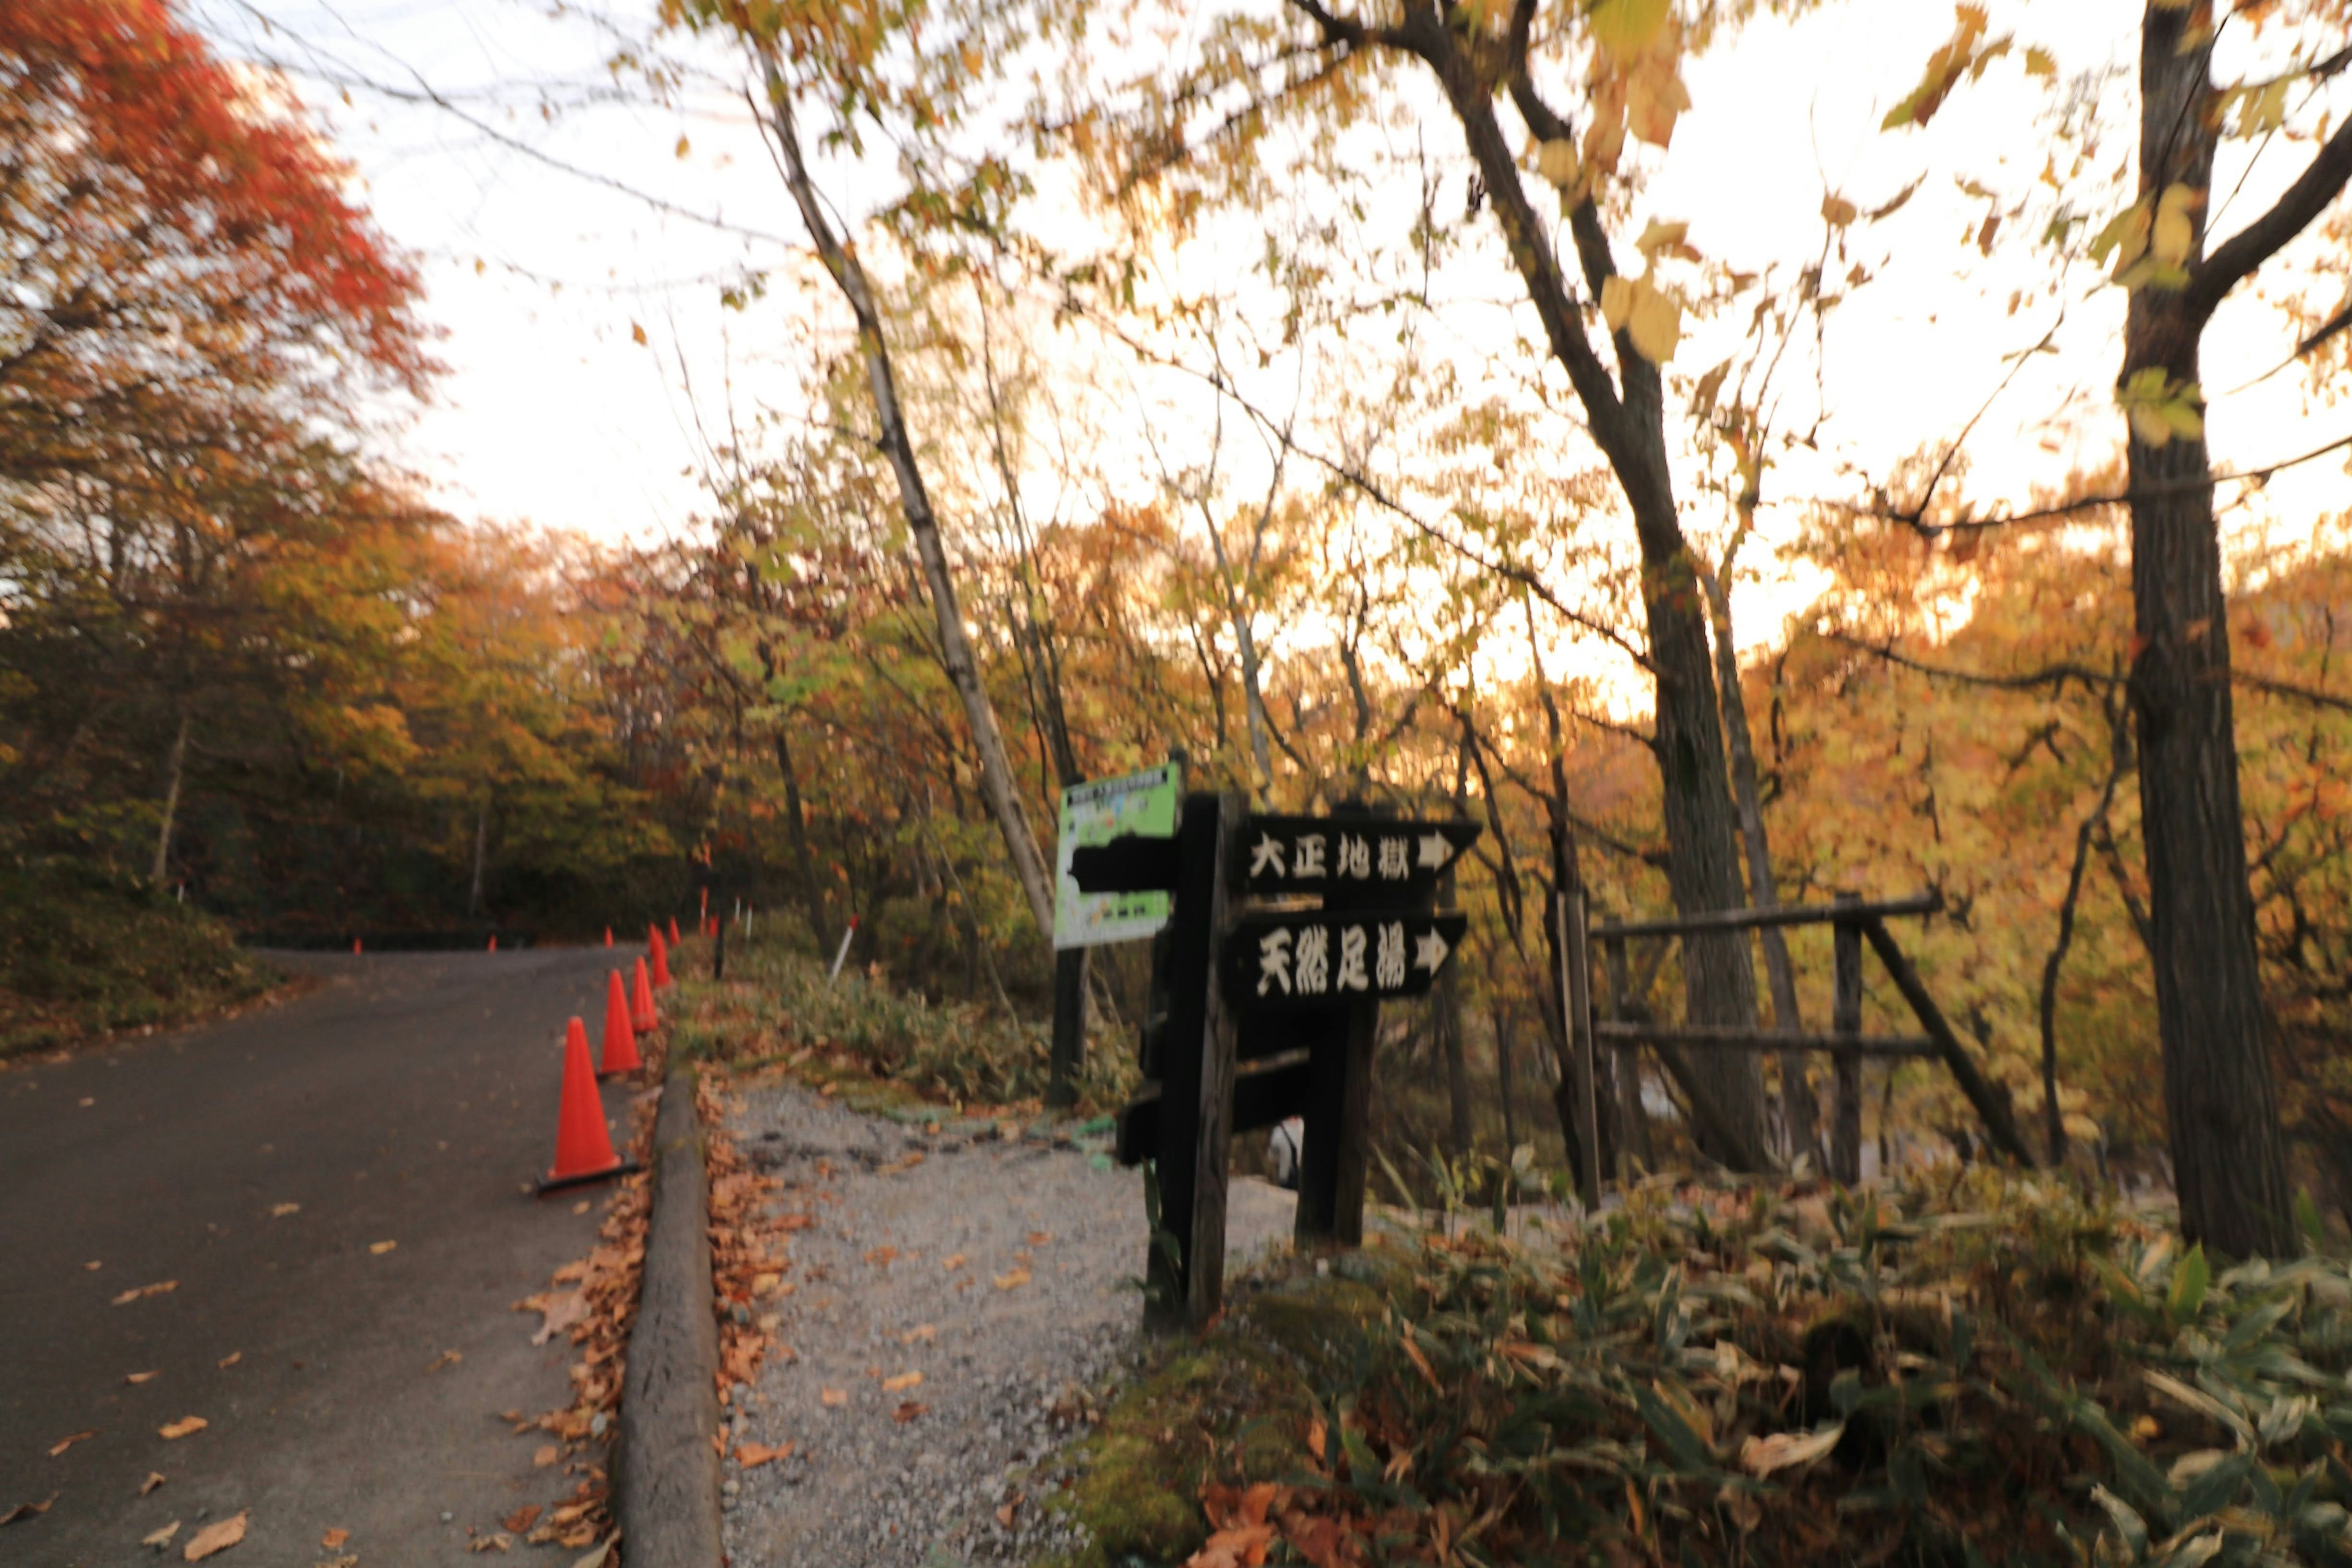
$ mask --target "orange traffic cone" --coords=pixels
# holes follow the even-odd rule
[[[650,956],[652,983],[656,989],[667,989],[673,984],[667,962],[668,945],[661,942],[657,931]]]
[[[614,1151],[590,1059],[584,1027],[575,1016],[568,1028],[555,1160],[551,1169],[538,1185],[541,1194],[611,1176],[637,1167],[620,1159]]]
[[[632,1023],[639,1031],[648,1031],[658,1026],[651,987],[643,958],[636,961]]]
[[[488,937],[487,952],[496,952],[498,949],[498,939],[494,933]]]
[[[354,938],[352,950],[354,955],[360,955],[362,952],[362,939]]]
[[[679,930],[676,920],[673,916],[669,921],[669,928],[668,932],[669,942],[674,945],[680,941]]]
[[[634,1030],[625,984],[618,970],[610,972],[599,1077],[637,1072],[643,1065],[635,1047]]]
[[[608,924],[604,929],[604,945],[608,949],[614,946],[614,940],[611,928]]]

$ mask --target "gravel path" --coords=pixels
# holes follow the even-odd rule
[[[814,1224],[793,1235],[779,1337],[794,1353],[771,1359],[753,1394],[737,1401],[733,1446],[793,1444],[790,1456],[745,1469],[731,1458],[725,1467],[726,1548],[738,1568],[808,1563],[896,1565],[1022,1563],[1074,1544],[1028,1496],[1052,1482],[1053,1456],[1104,1382],[1140,1351],[1139,1277],[1146,1252],[1140,1174],[1115,1168],[1097,1145],[1057,1140],[1043,1126],[950,1120],[936,1132],[854,1112],[789,1084],[746,1086],[730,1128],[748,1157],[782,1177],[781,1212],[813,1214]],[[1228,1257],[1240,1268],[1289,1237],[1292,1194],[1247,1177],[1234,1183]]]

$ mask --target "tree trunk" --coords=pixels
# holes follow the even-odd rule
[[[1654,753],[1661,771],[1669,885],[1677,911],[1687,914],[1739,908],[1745,903],[1704,602],[1678,518],[1665,438],[1663,375],[1622,331],[1614,336],[1616,376],[1594,350],[1552,239],[1557,225],[1538,216],[1495,110],[1498,88],[1505,90],[1540,140],[1568,135],[1570,128],[1541,103],[1522,68],[1491,80],[1481,55],[1464,47],[1433,8],[1411,7],[1403,23],[1382,37],[1427,61],[1446,93],[1554,358],[1561,364],[1630,508],[1643,561],[1642,591],[1655,699]],[[1685,942],[1685,1015],[1694,1023],[1754,1027],[1757,1016],[1754,974],[1745,936],[1727,932]],[[1761,1065],[1751,1052],[1698,1052],[1689,1069],[1737,1139],[1736,1150],[1703,1131],[1700,1142],[1711,1157],[1738,1168],[1768,1149]],[[1616,270],[1597,207],[1589,197],[1570,213],[1569,225],[1588,289],[1594,298]],[[1524,61],[1531,7],[1520,8],[1508,52]]]
[[[1717,678],[1729,750],[1730,773],[1747,862],[1750,901],[1759,910],[1778,907],[1777,889],[1762,813],[1757,766],[1737,661],[1727,594],[1728,558],[1723,573],[1703,574],[1713,624]],[[1786,1051],[1780,1059],[1783,1131],[1786,1152],[1792,1164],[1799,1155],[1810,1156],[1815,1171],[1822,1169],[1817,1103],[1807,1078],[1804,1054]],[[1782,927],[1768,926],[1760,930],[1776,1027],[1789,1032],[1801,1028],[1793,973]]]
[[[774,733],[773,747],[785,794],[785,818],[788,837],[793,849],[806,917],[820,954],[831,952],[835,939],[829,921],[824,887],[807,836],[804,808],[794,762],[785,732],[780,726]]]
[[[151,887],[158,892],[163,890],[169,868],[169,857],[183,786],[185,752],[191,718],[184,708],[179,719],[174,740],[167,755],[166,770],[167,786],[149,879]]]
[[[1474,1146],[1471,1098],[1458,980],[1459,963],[1449,966],[1438,976],[1432,998],[1433,1021],[1444,1058],[1449,1099],[1451,1153],[1457,1162],[1468,1159]],[[1454,876],[1450,868],[1439,879],[1435,902],[1440,909],[1453,908],[1454,901]]]
[[[933,608],[942,663],[961,700],[981,766],[983,790],[1040,932],[1050,935],[1053,921],[1053,878],[1030,826],[992,699],[982,679],[959,603],[947,555],[909,434],[905,426],[878,307],[861,262],[834,230],[806,172],[788,87],[772,58],[762,60],[773,132],[784,163],[788,186],[825,268],[854,312],[881,445],[894,468],[904,518],[914,540]]]
[[[2150,887],[2149,916],[2170,1148],[2184,1234],[2229,1257],[2292,1254],[2295,1245],[2287,1172],[2262,996],[2235,752],[2228,627],[2208,450],[2200,436],[2178,436],[2152,446],[2135,430],[2128,447],[2136,652],[2130,683],[2138,742],[2142,823]],[[2140,193],[2153,202],[2172,184],[2210,191],[2216,125],[2207,50],[2183,39],[2194,12],[2152,0],[2142,24]],[[2150,283],[2133,293],[2126,327],[2124,380],[2157,369],[2172,384],[2198,384],[2201,331],[2216,293],[2210,287],[2168,288]],[[2202,211],[2189,268],[2201,272]]]
[[[478,802],[473,848],[472,866],[467,912],[469,919],[478,914],[482,901],[486,857],[488,797]]]
[[[1512,1046],[1507,1016],[1498,1002],[1492,1011],[1497,1085],[1503,1124],[1506,1161],[1514,1155],[1518,1146],[1514,1100]]]

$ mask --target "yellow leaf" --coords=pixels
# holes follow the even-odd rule
[[[2191,214],[2203,204],[2204,192],[2176,183],[2164,190],[2154,218],[2149,241],[2150,251],[2161,264],[2176,268],[2185,264],[2196,239]]]
[[[1693,105],[1687,90],[1670,65],[1644,67],[1632,74],[1627,80],[1626,100],[1627,128],[1633,135],[1660,148],[1669,147],[1679,114]]]
[[[884,1379],[881,1385],[886,1392],[898,1393],[920,1385],[923,1375],[919,1370],[914,1370]]]
[[[1855,220],[1859,210],[1853,203],[1834,195],[1825,195],[1821,206],[1821,216],[1833,227],[1844,227]]]
[[[646,345],[648,341],[647,336],[642,325],[633,321],[631,324],[631,334],[634,342],[639,345]]]
[[[2037,47],[2029,47],[2025,52],[2025,68],[2028,75],[2042,78],[2053,78],[2057,71],[2057,63],[2053,56],[2047,50]]]
[[[1538,152],[1537,171],[1541,177],[1554,185],[1564,189],[1574,184],[1578,176],[1580,164],[1574,142],[1565,137],[1542,142]]]
[[[1654,264],[1662,249],[1690,259],[1697,259],[1697,252],[1685,242],[1688,226],[1686,222],[1665,223],[1653,218],[1636,243],[1636,248]]]
[[[1601,0],[1590,13],[1590,26],[1594,41],[1605,49],[1628,54],[1646,50],[1663,30],[1670,13],[1669,0]]]
[[[383,1256],[396,1248],[397,1244],[396,1240],[383,1240],[370,1244],[368,1250],[373,1256]]]
[[[1001,1290],[1012,1290],[1026,1284],[1032,1279],[1029,1270],[1024,1268],[1017,1268],[1005,1274],[993,1277],[993,1284]]]
[[[1643,279],[1634,282],[1623,328],[1637,353],[1654,363],[1663,365],[1670,361],[1679,342],[1682,308],[1672,297]]]
[[[1619,275],[1604,279],[1601,293],[1601,305],[1603,321],[1612,332],[1622,330],[1630,317],[1635,293],[1635,281]]]
[[[682,160],[690,154],[690,142],[688,136],[681,134],[675,145],[674,152],[676,157]]]
[[[175,1520],[141,1538],[141,1545],[160,1549],[169,1544],[181,1528],[181,1521]]]
[[[199,1531],[187,1542],[183,1553],[185,1562],[197,1562],[234,1546],[245,1539],[247,1513],[241,1511],[231,1518],[216,1521]]]
[[[1779,1469],[1808,1464],[1828,1454],[1843,1436],[1843,1423],[1822,1430],[1810,1433],[1778,1433],[1766,1436],[1750,1436],[1742,1446],[1739,1458],[1742,1468],[1760,1479]]]
[[[167,1440],[174,1440],[205,1429],[209,1424],[204,1417],[190,1415],[159,1427],[159,1434]]]

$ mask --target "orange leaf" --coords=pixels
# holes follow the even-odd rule
[[[172,1292],[177,1289],[177,1280],[166,1280],[126,1290],[112,1299],[110,1304],[119,1307],[147,1297]]]
[[[231,1518],[216,1521],[195,1534],[187,1543],[183,1553],[184,1562],[197,1562],[234,1546],[245,1539],[247,1513],[241,1511]]]
[[[893,1411],[893,1420],[899,1424],[908,1423],[929,1411],[929,1405],[911,1401],[903,1401]]]
[[[58,1440],[48,1448],[48,1457],[53,1458],[60,1456],[76,1444],[93,1438],[98,1433],[93,1429],[75,1433]]]
[[[528,1531],[537,1521],[543,1510],[540,1505],[523,1505],[499,1521],[506,1530],[519,1533]]]
[[[168,1424],[159,1429],[160,1435],[167,1440],[174,1440],[205,1429],[209,1424],[204,1417],[190,1415]]]
[[[320,1543],[321,1547],[329,1551],[338,1550],[348,1542],[351,1533],[349,1530],[338,1527],[327,1530],[322,1536]]]
[[[735,1458],[739,1466],[744,1468],[753,1468],[787,1457],[794,1450],[795,1444],[789,1441],[778,1446],[772,1446],[755,1443],[742,1443],[735,1449]]]
[[[903,1373],[884,1379],[881,1385],[886,1392],[898,1393],[918,1386],[922,1381],[923,1373],[919,1370],[911,1370]]]

